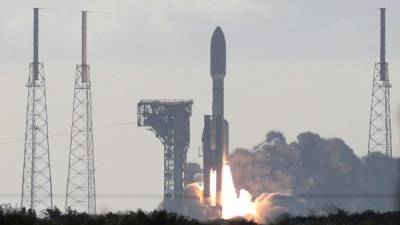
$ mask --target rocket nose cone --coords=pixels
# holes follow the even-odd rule
[[[215,75],[225,75],[226,73],[226,47],[225,38],[222,29],[218,26],[215,30],[213,34],[211,39],[210,58],[210,74],[214,76]]]

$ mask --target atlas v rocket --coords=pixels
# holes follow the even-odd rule
[[[213,94],[212,103],[212,115],[204,115],[204,126],[202,139],[203,143],[203,168],[204,190],[203,195],[204,203],[213,206],[221,208],[221,194],[222,188],[223,166],[226,163],[228,154],[228,140],[229,134],[228,127],[228,123],[224,118],[224,80],[226,73],[226,45],[224,35],[220,27],[217,27],[214,32],[211,39],[210,56],[210,72],[212,79],[213,86],[212,90]],[[210,176],[211,172],[216,173],[216,182],[210,182]],[[211,196],[210,190],[216,190],[215,196]],[[211,183],[217,186],[215,187],[210,187]],[[211,202],[210,199],[215,199],[215,202]]]

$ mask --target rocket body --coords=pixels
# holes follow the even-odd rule
[[[212,35],[210,51],[210,73],[212,78],[213,88],[212,111],[212,116],[224,116],[224,80],[226,73],[226,47],[225,38],[223,33],[220,27],[217,27]]]
[[[228,123],[224,118],[224,80],[226,73],[226,45],[224,35],[220,27],[217,27],[214,32],[211,39],[210,58],[210,72],[212,79],[212,90],[213,94],[212,103],[212,116],[207,115],[204,119],[203,142],[203,164],[204,186],[204,195],[205,203],[219,207],[221,207],[223,166],[227,159],[228,153]],[[216,181],[211,183],[217,185],[214,187],[210,186],[210,173],[212,172],[216,173]],[[215,190],[215,196],[211,196],[210,189]],[[215,199],[214,203],[210,203],[210,199]]]

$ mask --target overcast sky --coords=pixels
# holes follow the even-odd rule
[[[2,99],[0,123],[0,203],[19,204],[23,159],[28,70],[32,57],[32,7],[44,8],[40,11],[40,61],[45,64],[52,172],[56,206],[64,206],[75,65],[80,63],[81,10],[88,10],[88,60],[91,66],[92,90],[94,109],[96,179],[99,211],[142,208],[151,209],[157,206],[162,197],[163,171],[163,154],[161,142],[147,129],[136,127],[136,104],[140,99],[157,98],[181,98],[194,100],[188,161],[199,161],[198,148],[201,144],[203,115],[211,113],[211,78],[209,74],[209,48],[211,35],[217,24],[223,28],[227,43],[227,75],[225,81],[225,115],[230,124],[230,148],[251,147],[261,142],[269,130],[281,130],[290,142],[301,132],[310,131],[318,133],[323,137],[341,137],[359,156],[367,154],[368,131],[373,65],[379,58],[379,7],[387,7],[387,56],[392,84],[393,150],[395,156],[400,156],[399,122],[400,108],[400,41],[400,2],[396,0],[340,0],[332,1],[310,0],[259,0],[204,1],[188,0],[157,1],[57,0],[1,0],[0,5],[0,95]],[[146,195],[141,198],[107,198],[107,194],[124,195]]]

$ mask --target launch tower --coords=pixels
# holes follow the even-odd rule
[[[66,200],[65,207],[81,212],[85,212],[92,214],[96,214],[96,196],[95,179],[94,156],[93,138],[92,115],[91,89],[90,76],[90,68],[87,62],[87,29],[86,25],[87,19],[87,12],[82,12],[82,65],[76,65],[72,122],[71,130],[70,147],[68,173],[67,183]]]
[[[44,64],[39,62],[39,9],[34,7],[33,52],[33,61],[30,65],[28,83],[27,85],[28,91],[26,121],[25,142],[23,173],[22,188],[21,207],[38,211],[51,208],[53,207],[52,194],[52,188],[50,162],[47,113],[46,92],[44,70]]]
[[[152,130],[162,143],[164,147],[164,207],[165,209],[179,213],[183,213],[183,204],[185,184],[184,181],[184,171],[186,163],[186,157],[189,145],[190,137],[190,118],[193,101],[191,100],[186,101],[172,100],[143,100],[138,103],[137,110],[137,122],[138,126],[146,126],[151,127]]]

